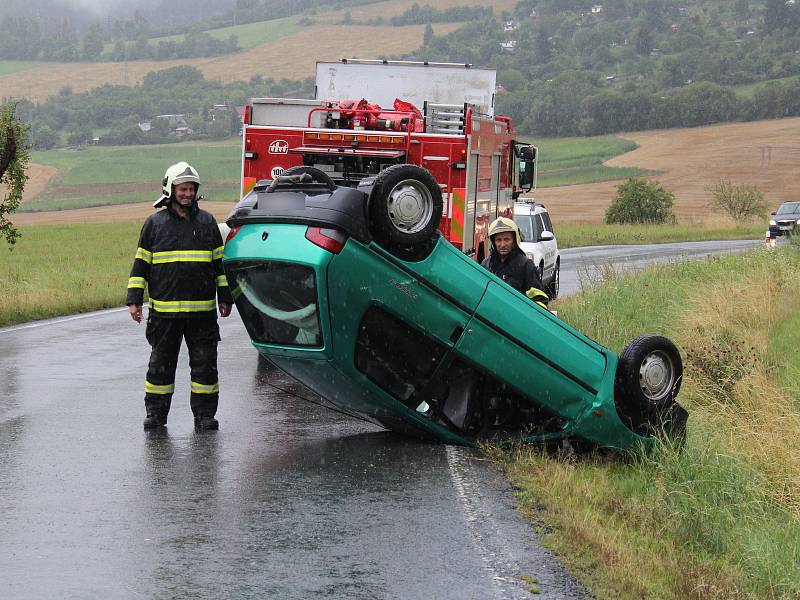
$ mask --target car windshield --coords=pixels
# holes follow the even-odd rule
[[[307,266],[275,261],[236,261],[226,264],[226,273],[237,307],[250,336],[255,342],[291,346],[322,347],[322,339],[320,331],[314,270]]]
[[[800,214],[800,202],[791,202],[787,203],[783,203],[777,210],[776,215]]]
[[[538,220],[532,215],[514,215],[514,221],[520,229],[520,235],[523,242],[533,242],[537,240],[540,232],[538,230]]]

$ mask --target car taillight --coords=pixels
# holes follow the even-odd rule
[[[227,235],[225,241],[225,243],[229,242],[240,230],[241,226],[237,226],[232,228]]]
[[[347,238],[344,233],[335,229],[315,227],[308,227],[305,237],[314,244],[331,252],[337,254],[341,251]]]

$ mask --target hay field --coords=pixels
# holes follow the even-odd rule
[[[31,63],[23,70],[16,71],[10,68],[0,72],[0,97],[28,98],[36,102],[42,102],[68,84],[76,94],[105,84],[134,85],[141,82],[147,73],[180,65],[189,65],[198,68],[206,78],[228,83],[238,80],[247,80],[254,75],[276,78],[298,79],[313,76],[316,60],[337,60],[343,57],[376,58],[410,52],[421,46],[426,25],[414,25],[399,27],[358,25],[357,23],[381,16],[387,18],[400,14],[412,6],[415,0],[388,1],[349,9],[356,25],[339,25],[346,10],[310,12],[305,13],[315,23],[276,41],[269,41],[238,53],[219,57],[157,61],[130,61],[119,63]],[[440,9],[475,5],[474,0],[440,0],[434,4]],[[444,35],[462,27],[464,23],[434,23],[433,28],[436,35]],[[513,10],[515,0],[499,0],[491,5],[498,18],[503,12]]]
[[[728,179],[735,184],[753,184],[762,191],[773,209],[783,201],[800,198],[800,117],[756,122],[728,124],[693,128],[626,133],[619,136],[636,141],[638,149],[606,161],[606,165],[620,167],[636,167],[658,171],[650,180],[658,181],[676,196],[675,212],[680,222],[714,224],[726,221],[707,208],[712,196],[706,189],[721,179]],[[605,211],[616,194],[615,186],[620,182],[599,183],[539,189],[536,198],[547,205],[556,222],[602,222]]]

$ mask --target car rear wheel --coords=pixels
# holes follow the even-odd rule
[[[680,420],[675,418],[675,400],[681,385],[683,369],[680,353],[673,343],[668,339],[658,335],[646,334],[637,337],[627,345],[620,356],[616,374],[615,397],[617,408],[623,420],[632,430],[644,435],[657,435],[663,432],[672,439],[682,440],[685,434],[685,410]]]
[[[369,207],[372,234],[378,243],[385,246],[401,246],[408,247],[417,244],[428,246],[431,239],[435,234],[441,218],[443,204],[441,191],[435,179],[426,169],[412,165],[403,164],[391,166],[378,175],[370,196]]]

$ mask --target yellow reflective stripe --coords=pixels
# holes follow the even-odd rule
[[[129,279],[128,288],[139,288],[144,289],[146,284],[146,280],[142,277],[130,277]]]
[[[145,383],[145,392],[153,394],[172,394],[174,391],[174,384],[161,385],[157,385],[147,381]]]
[[[140,247],[136,251],[135,259],[140,259],[149,264],[152,263],[152,253]]]
[[[192,300],[170,301],[161,301],[156,299],[150,298],[150,306],[157,311],[162,312],[193,312],[212,311],[216,309],[215,300]]]
[[[214,394],[219,392],[219,384],[217,383],[209,385],[191,381],[191,392],[195,393],[204,394]]]
[[[212,251],[207,250],[188,250],[184,251],[173,251],[155,252],[153,255],[153,264],[161,264],[173,262],[211,262]]]
[[[215,248],[212,253],[212,258],[213,260],[217,260],[222,259],[223,256],[224,246],[220,246],[220,247]]]
[[[544,292],[537,288],[533,287],[528,290],[525,294],[528,298],[535,300],[536,298],[540,298],[549,299],[549,296]]]
[[[225,275],[221,275],[216,278],[216,285],[219,287],[228,287],[228,284],[227,279]]]

